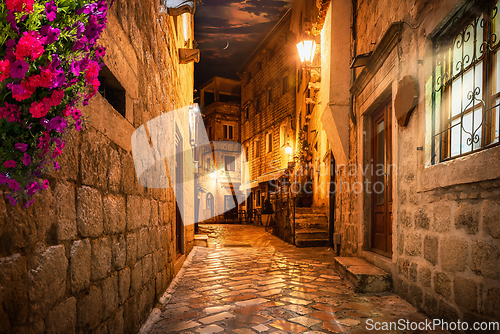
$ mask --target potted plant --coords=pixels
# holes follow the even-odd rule
[[[269,226],[270,222],[270,221],[272,218],[272,214],[274,214],[274,210],[271,202],[269,197],[268,197],[263,204],[263,208],[261,212],[261,216],[262,222],[264,226]]]

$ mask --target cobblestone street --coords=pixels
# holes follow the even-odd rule
[[[200,225],[200,232],[209,235],[209,248],[195,247],[188,263],[183,268],[169,290],[172,294],[170,300],[164,307],[160,317],[152,329],[152,333],[236,333],[240,334],[259,333],[368,333],[364,324],[368,318],[375,322],[396,321],[403,319],[419,322],[427,319],[409,304],[394,294],[356,294],[333,271],[333,252],[325,248],[296,248],[265,232],[264,228],[244,225]]]

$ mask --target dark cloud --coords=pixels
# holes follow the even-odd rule
[[[277,19],[283,14],[284,10],[289,3],[288,1],[274,0],[275,1],[251,0],[245,1],[245,5],[241,10],[251,13],[255,15],[262,15],[269,18],[269,19],[273,20]]]
[[[214,76],[218,76],[237,79],[236,73],[241,65],[264,37],[273,27],[291,4],[291,0],[248,0],[244,1],[222,0],[205,0],[205,2],[197,8],[195,16],[195,35],[201,54],[201,62],[195,65],[195,86],[197,87],[207,81]],[[224,49],[228,42],[230,47]]]

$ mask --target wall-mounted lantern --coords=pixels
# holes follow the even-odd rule
[[[285,152],[287,155],[291,155],[293,151],[293,150],[289,143],[288,142],[285,146]]]
[[[298,50],[299,56],[302,63],[308,64],[312,64],[314,57],[316,49],[316,44],[314,40],[304,40],[296,44]]]

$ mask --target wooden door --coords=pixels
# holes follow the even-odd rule
[[[372,140],[372,161],[373,165],[371,194],[372,200],[372,226],[371,230],[372,238],[372,250],[385,256],[392,257],[392,167],[392,163],[391,126],[392,100],[390,99],[372,115],[372,131],[373,135]]]
[[[175,180],[176,194],[176,220],[175,239],[176,256],[177,258],[181,256],[183,252],[183,226],[182,217],[181,213],[183,209],[183,143],[182,138],[180,134],[177,129],[175,137],[175,149],[176,153],[175,158]]]

